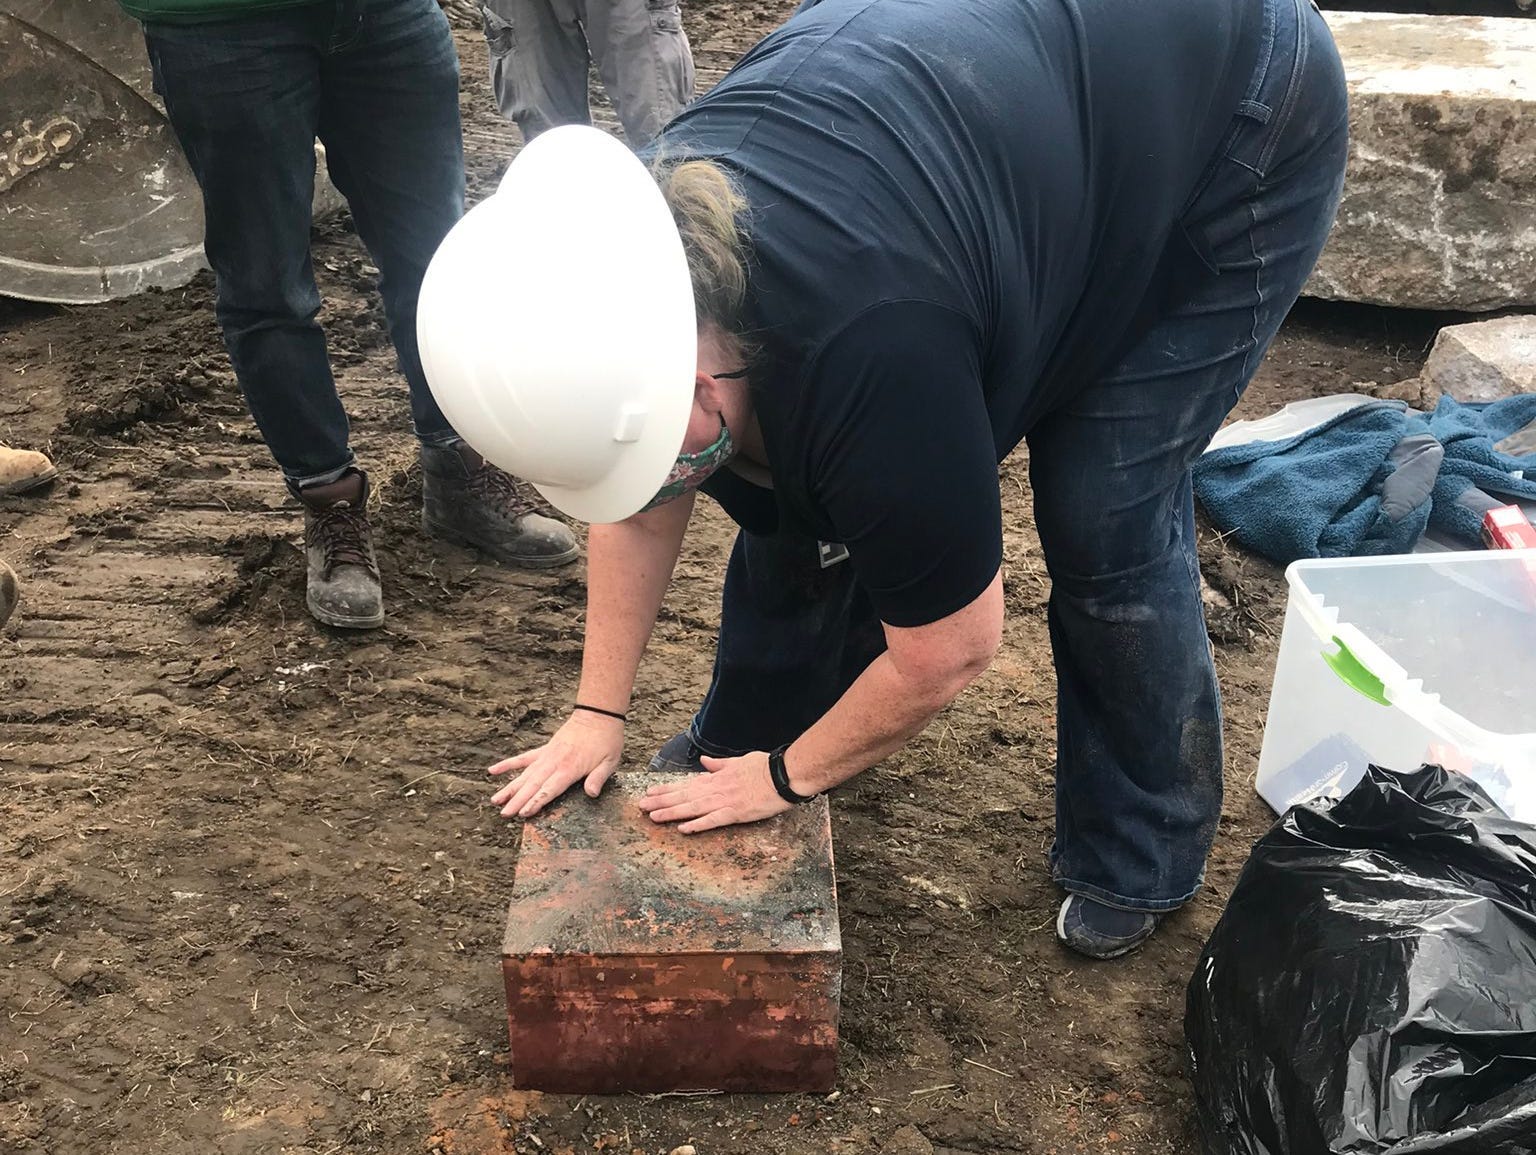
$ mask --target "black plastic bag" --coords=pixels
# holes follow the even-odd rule
[[[1419,1155],[1536,1155],[1536,828],[1510,820],[1468,779],[1432,766],[1404,776],[1372,767],[1356,788],[1336,803],[1292,808],[1257,844],[1189,984],[1185,1028],[1202,1141],[1206,1155]]]

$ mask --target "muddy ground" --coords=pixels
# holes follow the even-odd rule
[[[1228,798],[1206,892],[1131,960],[1096,966],[1062,952],[1051,932],[1058,897],[1043,868],[1052,825],[1053,691],[1044,609],[1047,594],[1022,459],[1004,467],[1009,625],[997,665],[906,750],[836,794],[834,812],[845,958],[840,1086],[834,1097],[546,1097],[509,1093],[498,948],[520,832],[487,808],[486,762],[538,740],[563,715],[577,674],[584,592],[582,568],[530,576],[424,541],[416,529],[420,481],[367,257],[341,220],[318,235],[315,252],[337,372],[376,491],[376,524],[390,616],[384,630],[350,636],[318,628],[304,612],[300,522],[243,407],[213,323],[206,275],[186,290],[74,310],[0,301],[0,438],[53,452],[65,476],[46,494],[0,500],[0,550],[24,575],[24,604],[0,644],[0,1150],[28,1153],[341,1153],[664,1152],[689,1141],[701,1152],[1189,1152],[1193,1146],[1180,1029],[1184,983],[1251,844],[1271,819],[1251,790],[1284,597],[1277,573],[1208,536],[1202,554],[1210,581],[1228,600],[1211,619],[1227,709]],[[1412,377],[1436,319],[1303,304],[1281,336],[1239,412],[1250,417],[1293,399]],[[727,524],[711,509],[696,524],[636,692],[630,757],[640,759],[684,721],[708,675]],[[504,165],[515,138],[490,107],[480,37],[460,29],[472,187],[482,193]],[[790,8],[780,0],[690,10],[703,84]]]

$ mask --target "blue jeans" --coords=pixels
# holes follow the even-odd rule
[[[156,87],[203,194],[206,224],[205,251],[217,278],[216,313],[236,374],[256,422],[291,487],[337,480],[353,464],[347,417],[336,391],[322,331],[315,319],[321,303],[311,264],[310,236],[316,136],[325,144],[327,166],[377,267],[390,335],[409,387],[415,431],[424,442],[447,445],[458,439],[428,390],[417,350],[415,323],[419,284],[440,241],[462,214],[465,186],[458,98],[458,59],[446,18],[433,0],[321,0],[309,5],[212,22],[186,24],[148,23],[144,30]]]
[[[1058,683],[1057,824],[1051,871],[1063,888],[1130,909],[1166,912],[1189,900],[1200,886],[1222,803],[1222,749],[1219,695],[1200,599],[1190,468],[1247,385],[1320,254],[1339,200],[1347,145],[1347,100],[1341,63],[1325,25],[1308,0],[1266,0],[1265,35],[1252,84],[1226,139],[1190,196],[1176,242],[1190,271],[1140,326],[1134,343],[1105,376],[1066,394],[1027,435],[1036,520],[1052,582],[1049,623]],[[726,576],[720,638],[712,686],[689,732],[706,753],[724,755],[789,742],[825,711],[883,647],[878,623],[847,562],[822,571],[814,542],[742,532]]]

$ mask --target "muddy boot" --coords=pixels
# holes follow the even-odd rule
[[[307,561],[307,605],[314,618],[325,625],[348,629],[366,629],[381,626],[384,619],[381,587],[366,512],[368,486],[366,475],[355,470],[334,483],[303,488],[300,498],[305,507],[305,538]]]
[[[19,597],[18,581],[14,571],[4,561],[0,561],[0,628],[4,627],[16,607]]]
[[[574,534],[566,524],[538,513],[536,501],[520,482],[484,460],[464,442],[452,447],[421,446],[424,481],[423,526],[427,535],[477,548],[499,561],[534,569],[559,567],[575,560],[579,553]]]
[[[57,477],[57,471],[47,456],[39,452],[0,447],[0,496],[21,494],[46,484]]]

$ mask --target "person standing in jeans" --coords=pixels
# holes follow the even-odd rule
[[[526,141],[555,126],[592,123],[587,92],[589,63],[593,60],[632,147],[647,144],[692,97],[694,67],[677,0],[483,0],[482,8],[494,91],[501,111],[518,125]]]
[[[341,628],[372,628],[384,621],[383,599],[367,513],[368,482],[349,445],[349,424],[333,379],[323,332],[315,320],[321,301],[311,266],[310,235],[316,137],[325,145],[328,168],[376,265],[390,333],[409,392],[424,474],[423,528],[433,536],[477,547],[502,562],[539,568],[569,563],[579,552],[569,527],[541,514],[520,484],[480,459],[443,416],[426,383],[416,345],[416,301],[422,277],[440,241],[462,214],[465,186],[458,99],[459,64],[447,20],[433,0],[123,0],[124,9],[142,21],[155,85],[204,197],[206,254],[217,278],[216,313],[236,374],[256,423],[306,515],[307,604],[317,621]]]
[[[1100,959],[1128,953],[1199,890],[1221,810],[1223,766],[1220,694],[1202,613],[1190,468],[1249,383],[1321,251],[1339,201],[1348,143],[1345,74],[1326,25],[1309,0],[964,0],[823,0],[806,6],[666,127],[646,161],[670,212],[635,218],[630,262],[650,261],[657,295],[680,293],[679,266],[691,276],[693,309],[669,308],[657,346],[694,348],[647,408],[606,370],[564,374],[557,388],[592,399],[544,437],[575,461],[528,456],[526,473],[560,507],[591,520],[584,664],[571,715],[545,744],[492,766],[511,780],[492,796],[504,815],[530,817],[579,781],[594,795],[622,760],[629,697],[700,487],[742,527],[726,569],[713,681],[691,721],[653,756],[653,770],[709,770],[651,790],[641,808],[688,833],[768,818],[859,773],[903,746],[993,661],[1004,626],[1002,458],[1027,442],[1035,519],[1051,581],[1049,627],[1057,682],[1056,823],[1049,868],[1063,892],[1056,933],[1069,948]],[[571,336],[558,322],[578,315],[594,342],[633,328],[634,287],[619,295],[551,294],[525,322],[513,369],[497,343],[464,333],[438,387],[484,394],[489,381],[533,414],[552,383],[531,368],[558,360]],[[579,220],[545,222],[574,241],[548,260],[624,265],[609,236],[602,252],[581,251]],[[652,196],[626,154],[605,146],[610,187]],[[525,168],[541,205],[563,203],[555,169]],[[634,412],[659,413],[675,400],[677,417],[632,433]],[[569,170],[571,183],[591,181],[600,141]],[[546,284],[553,270],[523,265],[511,275]],[[509,402],[505,438],[530,435]],[[465,276],[494,258],[466,247]],[[522,188],[515,160],[502,193]]]

